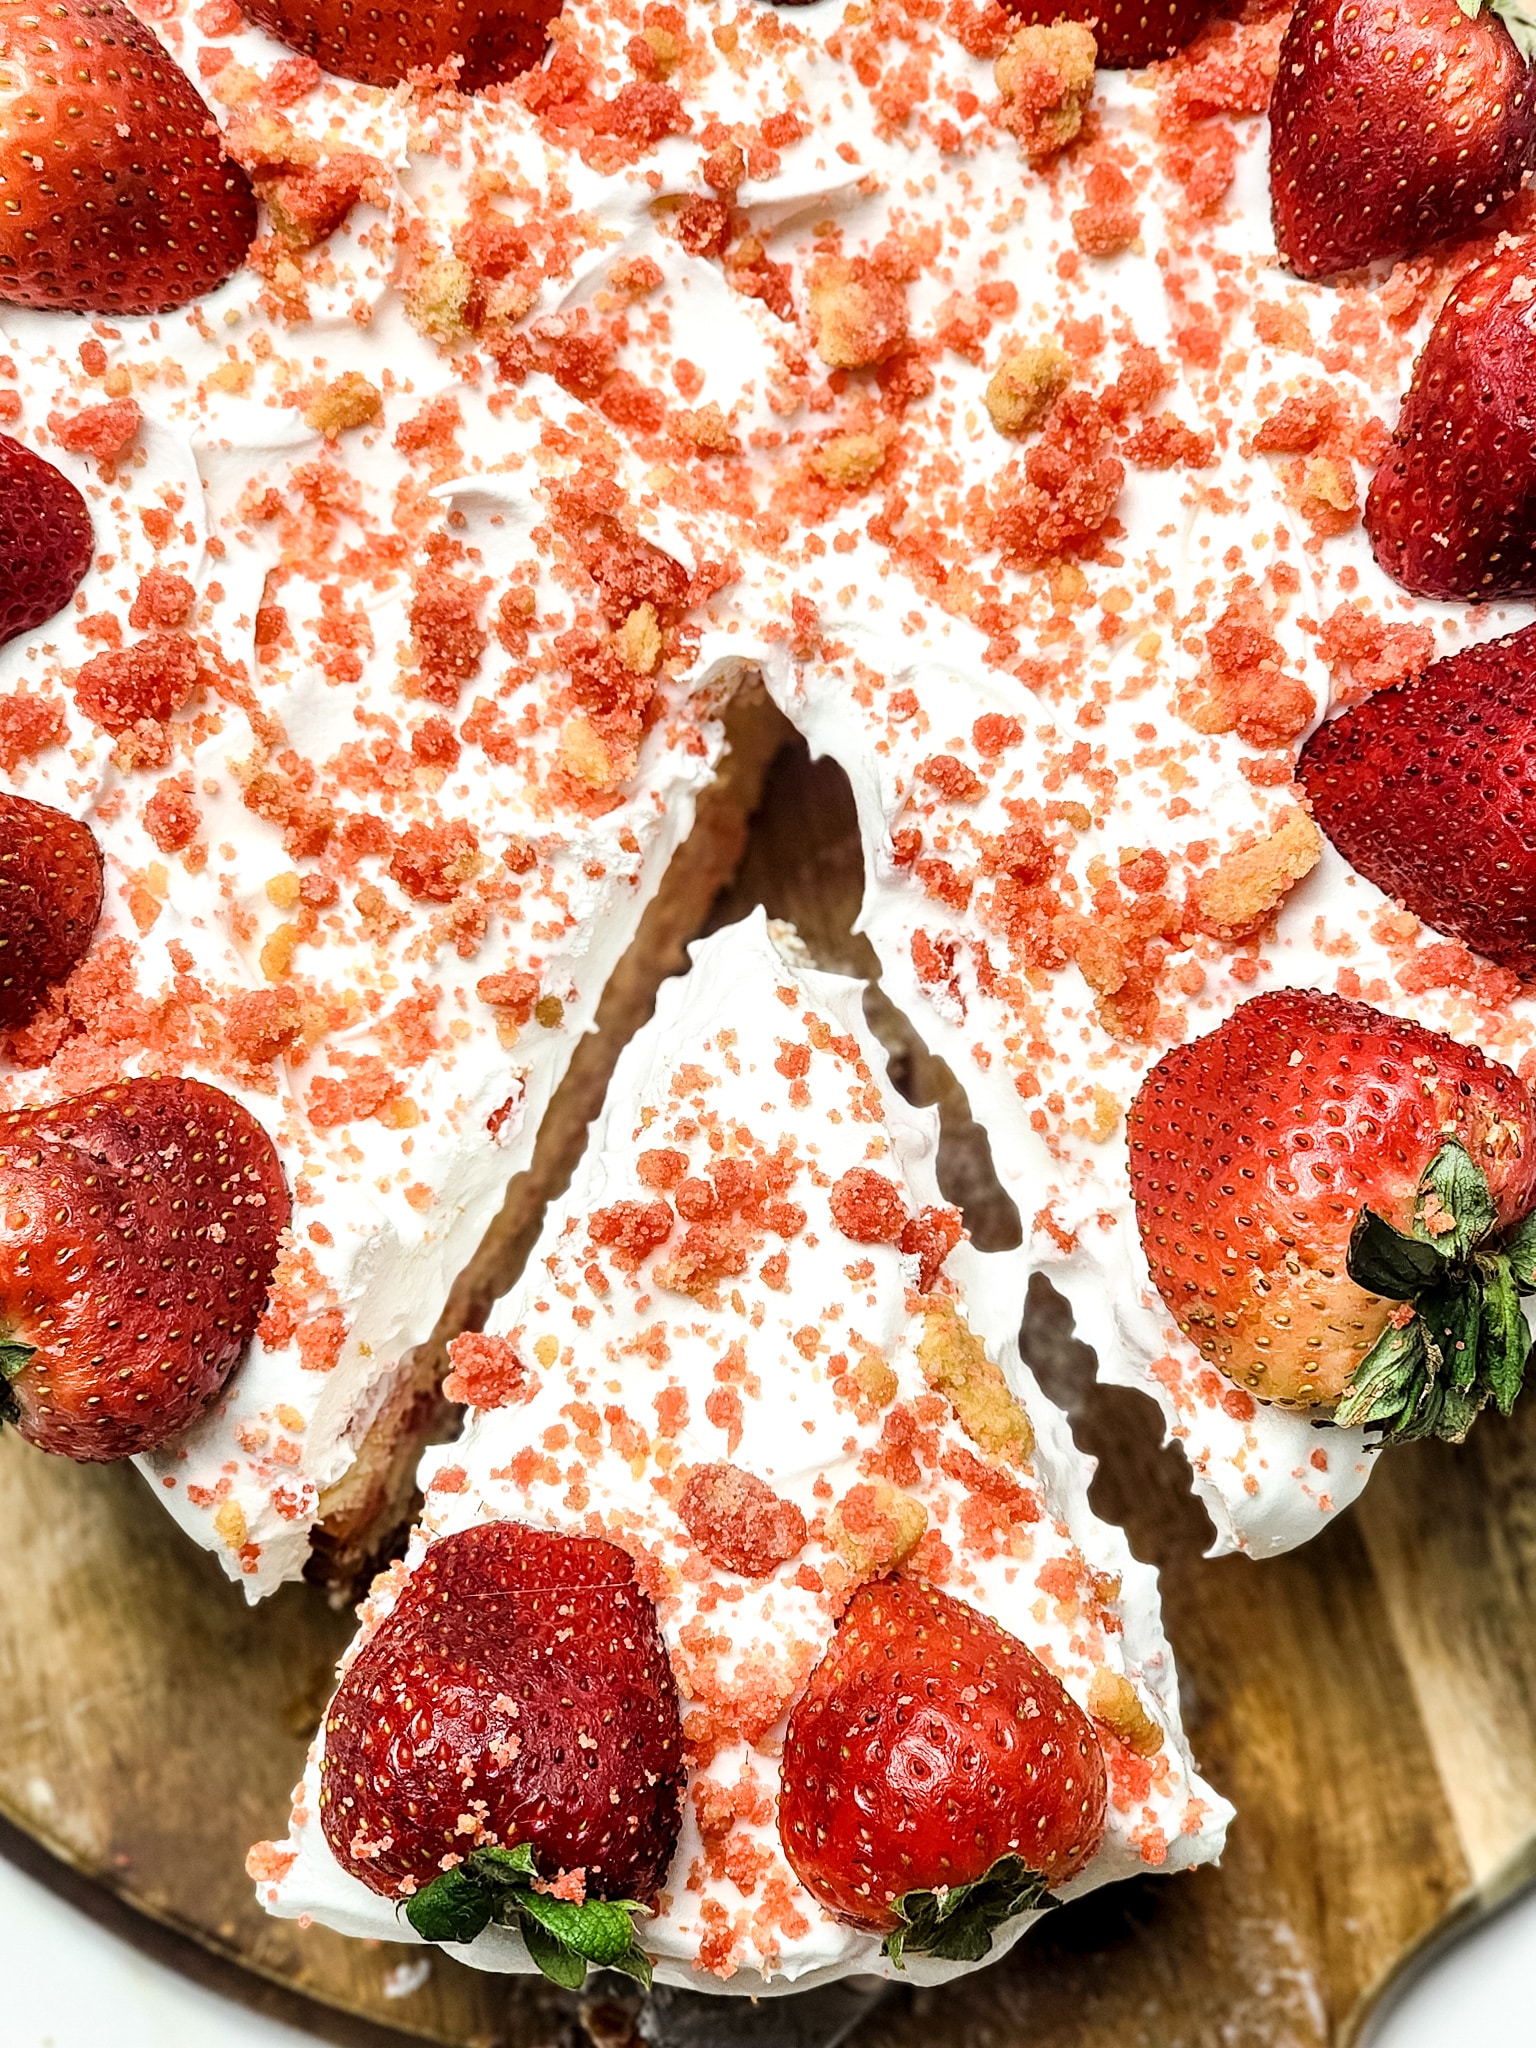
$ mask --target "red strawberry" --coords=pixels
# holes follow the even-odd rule
[[[1536,1201],[1536,1104],[1517,1075],[1440,1033],[1341,998],[1292,988],[1246,1001],[1216,1031],[1168,1052],[1147,1076],[1128,1114],[1131,1180],[1141,1238],[1157,1286],[1180,1328],[1208,1361],[1262,1398],[1290,1408],[1334,1409],[1336,1421],[1380,1423],[1396,1436],[1460,1435],[1491,1396],[1506,1412],[1520,1384],[1530,1343],[1514,1292],[1536,1279],[1536,1248],[1522,1231],[1500,1244]]]
[[[1471,233],[1520,189],[1523,174],[1536,157],[1536,99],[1525,63],[1534,46],[1512,0],[1497,0],[1480,14],[1477,0],[1411,0],[1308,0],[1293,14],[1282,44],[1271,102],[1270,184],[1276,245],[1298,276],[1319,279],[1356,266],[1415,253],[1449,237]]]
[[[1318,729],[1302,752],[1298,768],[1319,826],[1354,868],[1436,930],[1452,935],[1526,980],[1536,980],[1536,625],[1499,641],[1468,647],[1434,664],[1417,680],[1378,692]]]
[[[255,232],[256,205],[245,173],[224,154],[209,109],[161,43],[119,0],[56,0],[46,9],[0,0],[0,51],[7,80],[6,119],[0,146],[0,300],[45,309],[132,314],[167,312],[217,288],[240,266]]]
[[[394,0],[359,10],[348,0],[241,0],[248,18],[338,76],[377,86],[391,87],[419,68],[437,69],[461,59],[455,82],[462,91],[473,92],[533,68],[541,61],[548,42],[548,24],[560,11],[559,0],[513,0],[506,6],[491,0],[453,0],[453,5],[425,10]]]
[[[101,910],[104,868],[100,851],[91,829],[60,811],[15,794],[0,791],[0,1028],[9,1029],[26,1023],[40,1007],[50,988],[67,977],[87,950]]]
[[[274,1146],[262,1127],[232,1098],[199,1080],[133,1079],[48,1106],[0,1115],[0,1358],[9,1420],[35,1445],[86,1463],[121,1459],[156,1447],[189,1425],[209,1406],[238,1361],[263,1309],[290,1203]]]
[[[1089,1719],[1027,1647],[978,1610],[912,1576],[898,1574],[860,1587],[788,1721],[779,1798],[779,1831],[786,1855],[803,1884],[839,1918],[886,1935],[885,1952],[899,1962],[903,1950],[974,1961],[989,1952],[993,1930],[1084,1870],[1103,1838],[1106,1795],[1105,1763]]]
[[[0,556],[8,566],[0,591],[0,645],[43,624],[65,608],[90,566],[94,551],[94,529],[82,494],[55,466],[13,438],[0,433]]]
[[[1409,591],[1432,598],[1485,600],[1536,596],[1536,368],[1532,332],[1536,319],[1536,250],[1529,242],[1492,260],[1464,277],[1446,301],[1415,368],[1389,452],[1376,470],[1363,519],[1381,568]]]
[[[434,1542],[392,1611],[349,1666],[326,1718],[320,1809],[325,1836],[340,1864],[376,1892],[407,1901],[411,1923],[430,1940],[469,1940],[494,1920],[518,1927],[538,1965],[559,1980],[579,1983],[588,1960],[646,1977],[649,1967],[634,1944],[628,1913],[655,1904],[677,1845],[683,1777],[682,1729],[676,1690],[652,1602],[637,1583],[629,1555],[606,1541],[506,1523],[481,1524]]]
[[[1195,39],[1213,13],[1216,0],[1003,0],[1008,12],[1025,25],[1047,25],[1064,20],[1085,22],[1092,27],[1097,45],[1097,64],[1102,69],[1138,68],[1169,56]]]

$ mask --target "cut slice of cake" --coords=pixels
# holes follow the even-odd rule
[[[548,1966],[551,1925],[598,1953],[558,1906],[631,1899],[634,1943],[667,1982],[758,1994],[870,1969],[931,1981],[1010,1943],[1042,1901],[1139,1871],[1183,1868],[1219,1854],[1230,1809],[1196,1774],[1179,1722],[1177,1676],[1161,1624],[1155,1575],[1087,1505],[1092,1467],[1018,1358],[1026,1262],[974,1251],[935,1182],[936,1119],[895,1095],[853,981],[820,973],[759,914],[695,946],[691,973],[664,986],[654,1019],[625,1049],[584,1159],[486,1333],[456,1340],[449,1390],[473,1408],[463,1438],[425,1460],[426,1513],[406,1559],[377,1581],[294,1805],[289,1839],[252,1852],[263,1903],[358,1935],[399,1938],[412,1923],[486,1969]],[[847,1771],[825,1769],[827,1733],[856,1696],[889,1720],[890,1742]],[[925,1706],[916,1717],[879,1644],[895,1642]],[[963,1850],[947,1838],[940,1810],[964,1813]],[[634,1744],[604,1700],[630,1699]],[[637,1970],[622,1912],[614,1952]]]

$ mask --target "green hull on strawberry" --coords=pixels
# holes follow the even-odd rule
[[[1516,1290],[1530,1285],[1536,1249],[1536,1107],[1520,1077],[1447,1036],[1336,996],[1288,989],[1252,998],[1213,1032],[1168,1052],[1147,1077],[1127,1117],[1131,1176],[1141,1240],[1162,1299],[1202,1356],[1260,1399],[1379,1428],[1385,1437],[1459,1436],[1490,1400],[1507,1411],[1523,1375],[1529,1346]]]

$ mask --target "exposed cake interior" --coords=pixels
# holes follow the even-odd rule
[[[900,1564],[979,1608],[1029,1645],[1091,1715],[1109,1769],[1110,1814],[1102,1849],[1068,1893],[1136,1872],[1180,1869],[1218,1854],[1230,1809],[1196,1774],[1179,1722],[1176,1672],[1160,1619],[1155,1575],[1087,1505],[1091,1467],[1018,1358],[1024,1266],[969,1247],[933,1176],[937,1121],[896,1095],[862,1013],[860,983],[812,971],[757,915],[698,944],[689,976],[665,985],[654,1021],[627,1047],[569,1194],[552,1208],[523,1279],[498,1306],[486,1335],[458,1339],[449,1391],[474,1405],[463,1438],[425,1460],[426,1515],[406,1560],[381,1577],[363,1611],[364,1638],[385,1617],[432,1540],[491,1517],[611,1539],[630,1553],[658,1609],[682,1700],[690,1763],[683,1837],[658,1914],[638,1926],[665,1982],[760,1993],[890,1966],[873,1935],[835,1921],[794,1877],[777,1838],[774,1802],[785,1719],[855,1586]],[[395,1906],[342,1868],[328,1849],[318,1815],[322,1731],[296,1799],[288,1841],[253,1850],[250,1866],[268,1909],[362,1935],[401,1937]],[[804,1543],[752,1578],[710,1559],[723,1545],[678,1512],[689,1473],[722,1462],[754,1475],[804,1516]],[[460,1954],[489,1970],[531,1968],[518,1936],[494,1927]],[[942,1979],[956,1966],[912,1957],[912,1981]]]

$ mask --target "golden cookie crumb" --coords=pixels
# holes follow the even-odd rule
[[[1202,917],[1213,929],[1229,934],[1249,932],[1268,919],[1293,887],[1310,872],[1320,858],[1323,841],[1318,827],[1308,813],[1298,809],[1288,812],[1276,830],[1245,849],[1228,854],[1196,883],[1195,896]]]
[[[985,1452],[1018,1464],[1029,1458],[1036,1440],[1028,1417],[1011,1392],[998,1365],[988,1356],[984,1345],[948,1302],[930,1302],[923,1312],[923,1332],[917,1347],[918,1362],[930,1387],[949,1401],[967,1435]]]
[[[1101,1666],[1093,1672],[1088,1691],[1088,1711],[1092,1718],[1106,1726],[1128,1748],[1138,1755],[1149,1758],[1162,1748],[1165,1737],[1163,1728],[1147,1711],[1134,1687],[1125,1675]]]
[[[869,484],[879,472],[885,460],[885,445],[874,433],[851,431],[833,436],[808,458],[809,468],[826,483],[840,489],[859,490]]]
[[[375,422],[382,416],[383,402],[378,388],[359,372],[348,372],[326,384],[304,411],[305,423],[330,437]]]
[[[856,1483],[827,1515],[826,1540],[859,1577],[867,1577],[893,1569],[915,1548],[927,1528],[927,1512],[921,1501],[880,1481]]]
[[[998,121],[1014,133],[1031,162],[1040,162],[1068,147],[1080,133],[1095,74],[1096,42],[1090,29],[1078,22],[1059,22],[1050,26],[1024,26],[1016,29],[994,67],[994,77],[1004,102]]]
[[[634,674],[648,675],[654,672],[661,656],[662,642],[658,620],[653,604],[645,602],[629,613],[617,637],[619,654],[626,667]]]
[[[435,262],[426,269],[414,287],[404,293],[404,308],[408,319],[425,338],[446,346],[454,346],[469,340],[471,330],[464,315],[474,281],[469,266],[457,257],[448,257]]]
[[[878,364],[895,352],[907,337],[905,293],[897,282],[880,274],[862,260],[829,259],[820,265],[812,276],[809,293],[809,314],[812,345],[823,363],[832,368],[851,369]]]
[[[1007,436],[1019,436],[1039,425],[1054,402],[1071,380],[1071,362],[1065,350],[1051,338],[1022,348],[1001,361],[986,387],[985,402],[994,427]]]

